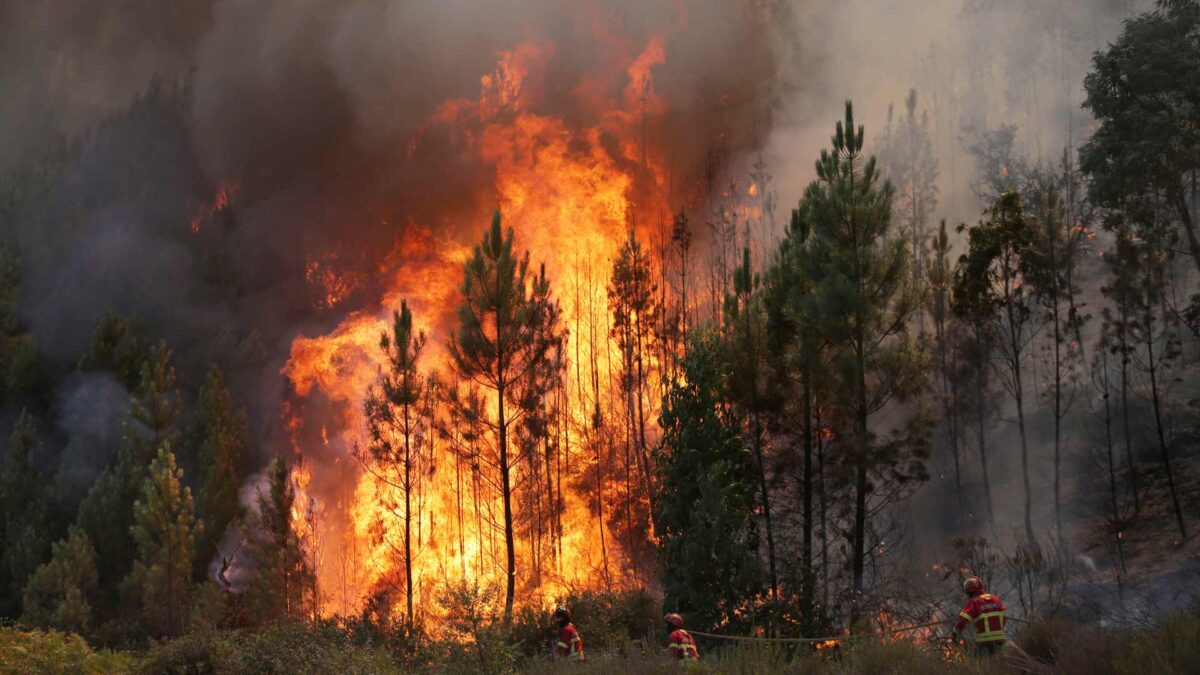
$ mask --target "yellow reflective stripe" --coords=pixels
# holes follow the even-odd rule
[[[557,643],[557,647],[561,648],[565,648],[564,649],[568,647],[568,644],[561,641]]]
[[[685,648],[690,645],[686,645],[681,643],[673,643],[668,646],[672,649],[685,649]]]
[[[983,622],[983,630],[976,633],[975,638],[977,642],[984,642],[993,641],[1004,638],[1004,630],[1006,622],[1004,610],[981,614],[977,620]],[[1000,618],[1000,628],[995,630],[991,630],[988,619],[995,617]]]
[[[967,612],[964,611],[960,612],[960,617],[971,622],[972,618]]]
[[[572,638],[571,643],[572,644],[576,643],[577,642],[581,642],[581,637],[577,636],[576,636]]]

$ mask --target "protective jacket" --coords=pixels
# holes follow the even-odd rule
[[[686,630],[679,628],[670,633],[668,640],[668,645],[672,656],[678,660],[698,660],[698,653],[695,640]]]
[[[572,660],[581,662],[586,660],[582,640],[576,627],[572,623],[568,623],[560,629],[558,641],[555,648],[555,655],[561,658],[568,658]]]
[[[984,592],[971,597],[962,608],[954,629],[955,633],[961,633],[964,627],[969,623],[973,623],[974,640],[977,645],[998,644],[1005,642],[1005,632],[1006,620],[1004,604],[998,596]]]

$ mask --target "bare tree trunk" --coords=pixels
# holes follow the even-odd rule
[[[986,424],[987,412],[985,397],[986,365],[982,363],[983,341],[980,327],[975,325],[974,332],[977,356],[981,360],[976,365],[977,370],[975,379],[978,420],[977,431],[987,515],[991,529],[995,532],[995,521],[987,454],[987,441]]]
[[[1148,361],[1147,365],[1151,388],[1152,402],[1156,430],[1161,459],[1166,475],[1174,514],[1181,538],[1186,539],[1187,533],[1180,503],[1178,497],[1170,455],[1165,439],[1165,431],[1161,411],[1159,388],[1157,378],[1157,365],[1155,361],[1152,304],[1148,297],[1144,314],[1145,329],[1145,343]]]

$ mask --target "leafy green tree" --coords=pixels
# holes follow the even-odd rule
[[[875,160],[863,155],[864,130],[854,126],[852,105],[847,101],[844,122],[837,122],[832,151],[823,150],[816,166],[818,178],[807,187],[800,205],[800,217],[811,225],[811,236],[800,263],[813,288],[801,305],[810,330],[817,332],[826,347],[826,357],[830,363],[829,395],[845,441],[847,463],[853,476],[853,525],[851,529],[852,619],[858,619],[863,594],[868,532],[868,500],[873,487],[872,479],[888,468],[903,480],[924,477],[923,460],[927,450],[921,439],[908,433],[915,430],[919,409],[900,413],[908,419],[896,427],[907,431],[887,439],[873,432],[870,419],[890,404],[911,399],[924,388],[927,357],[925,346],[910,339],[908,326],[922,299],[908,268],[909,256],[904,236],[892,236],[892,187],[886,183],[880,186]]]
[[[86,534],[79,527],[71,526],[66,538],[54,543],[50,560],[36,569],[24,589],[22,622],[41,628],[52,628],[84,634],[92,627],[98,588],[98,577],[95,551]]]
[[[1099,123],[1094,133],[1080,150],[1080,166],[1090,179],[1090,198],[1104,207],[1119,209],[1150,194],[1159,195],[1172,210],[1197,268],[1200,269],[1200,240],[1196,232],[1197,186],[1196,177],[1200,167],[1200,86],[1195,85],[1200,68],[1200,4],[1194,0],[1159,0],[1157,9],[1127,20],[1119,39],[1093,57],[1093,70],[1083,80],[1087,96],[1084,103]]]
[[[200,511],[206,518],[206,527],[198,539],[195,576],[198,580],[204,577],[208,562],[216,555],[221,541],[227,529],[242,518],[242,509],[239,499],[239,491],[243,478],[242,468],[248,452],[247,441],[248,434],[244,412],[235,405],[219,367],[213,366],[200,393],[199,409],[196,424],[201,433],[199,445],[199,470],[204,480],[199,499]]]
[[[413,542],[413,530],[420,520],[419,494],[423,477],[428,473],[430,460],[421,449],[433,432],[431,411],[423,404],[431,384],[419,371],[418,364],[427,339],[424,332],[414,329],[412,312],[403,300],[400,310],[393,313],[392,331],[381,333],[380,347],[386,359],[386,369],[382,373],[379,387],[371,389],[364,404],[370,441],[367,450],[368,460],[364,464],[375,479],[403,493],[403,504],[384,504],[403,521],[404,534],[402,556],[405,575],[406,610],[406,628],[411,631],[414,625],[413,588],[415,550]]]
[[[127,598],[134,600],[140,608],[143,625],[149,632],[170,636],[178,634],[189,611],[192,586],[192,574],[196,538],[204,530],[203,521],[195,519],[192,492],[183,482],[184,472],[177,464],[169,442],[164,442],[150,466],[142,487],[140,497],[133,505],[135,521],[130,530],[138,552],[130,574],[122,583],[122,591]]]
[[[0,612],[5,616],[14,618],[20,613],[22,592],[29,577],[45,559],[50,545],[49,498],[46,487],[47,480],[37,465],[43,447],[37,437],[32,416],[23,410],[10,439],[7,462],[0,473],[0,559]]]
[[[537,406],[538,400],[528,395],[532,391],[531,380],[542,374],[553,353],[561,349],[563,334],[560,325],[560,314],[543,267],[539,273],[530,274],[528,252],[519,258],[513,251],[513,230],[502,231],[500,214],[496,211],[489,230],[465,267],[462,289],[463,301],[457,311],[460,325],[451,337],[450,353],[460,378],[476,383],[494,395],[496,416],[487,422],[495,435],[495,462],[503,507],[503,527],[506,552],[506,581],[505,622],[511,623],[517,569],[514,533],[512,457],[510,442],[513,426]]]
[[[294,527],[296,495],[288,466],[282,456],[277,456],[266,469],[266,492],[260,490],[257,499],[257,511],[251,519],[250,539],[251,557],[255,574],[247,589],[247,600],[256,618],[263,623],[286,618],[301,618],[307,616],[307,608],[317,601],[312,595],[314,573],[303,544]]]
[[[700,329],[690,337],[691,345],[682,361],[684,378],[674,383],[663,404],[661,419],[664,437],[654,456],[661,481],[655,519],[663,568],[664,608],[683,613],[698,625],[718,627],[731,624],[738,620],[736,609],[762,591],[762,571],[758,556],[759,542],[754,514],[756,488],[744,478],[754,475],[753,460],[740,436],[737,420],[720,394],[729,375],[717,336]]]
[[[1001,195],[991,208],[988,218],[969,230],[968,251],[961,256],[956,269],[954,293],[960,313],[972,317],[991,348],[995,372],[1015,403],[1021,450],[1022,481],[1024,494],[1024,524],[1028,547],[1036,551],[1037,543],[1032,524],[1032,489],[1030,484],[1029,455],[1025,415],[1025,356],[1042,323],[1033,310],[1038,276],[1040,272],[1036,233],[1026,220],[1020,195],[1013,190]]]

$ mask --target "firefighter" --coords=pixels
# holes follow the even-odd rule
[[[965,580],[963,587],[968,598],[961,611],[952,633],[956,638],[960,637],[967,624],[972,624],[975,649],[979,654],[990,655],[997,654],[1004,645],[1006,618],[1004,604],[998,596],[985,592],[982,580],[974,575]]]
[[[677,613],[668,613],[664,618],[669,632],[668,641],[668,648],[675,659],[681,661],[698,661],[698,653],[694,637],[685,630],[682,616]]]
[[[578,631],[571,621],[571,612],[563,606],[558,606],[554,613],[554,618],[559,630],[559,636],[554,652],[557,659],[562,660],[570,660],[576,662],[582,662],[586,660],[582,640]]]

